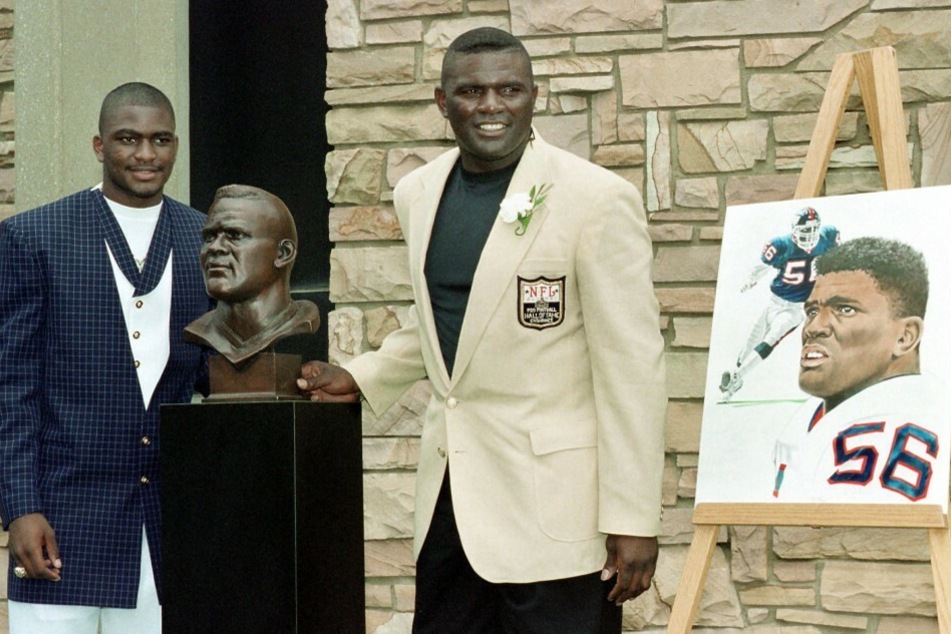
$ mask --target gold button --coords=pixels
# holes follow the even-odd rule
[[[134,362],[134,366],[137,370],[139,368],[141,364],[139,360],[135,360]]]
[[[449,409],[453,409],[457,406],[458,402],[456,398],[455,397],[451,397],[446,401],[447,406]]]
[[[147,446],[151,444],[151,439],[147,436],[143,436],[141,440],[141,444],[144,446]]]
[[[446,457],[446,450],[441,447],[440,446],[437,450],[438,455],[441,457]]]
[[[138,308],[142,308],[142,307],[144,304],[142,300],[138,300],[135,304],[135,307]]]
[[[139,339],[140,337],[141,336],[139,331],[136,331],[132,333],[133,340],[134,339]]]
[[[149,479],[148,477],[143,475],[143,476],[140,477],[140,483],[144,485],[150,484],[149,483]]]

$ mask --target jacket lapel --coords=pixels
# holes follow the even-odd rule
[[[440,200],[450,173],[459,157],[458,148],[442,154],[434,162],[437,166],[432,178],[423,181],[418,194],[409,205],[410,213],[407,233],[414,237],[411,241],[407,235],[407,243],[415,246],[415,250],[409,253],[411,274],[418,282],[416,286],[418,291],[417,309],[421,325],[421,335],[427,337],[430,348],[435,351],[435,360],[438,366],[439,374],[438,378],[444,385],[449,386],[449,375],[439,344],[425,272],[425,264],[434,221]]]
[[[515,234],[517,223],[508,224],[497,219],[489,235],[476,270],[460,335],[452,378],[453,384],[457,383],[464,372],[493,314],[511,286],[508,282],[516,273],[518,267],[525,257],[549,214],[546,202],[536,210],[525,234],[520,236]],[[516,193],[525,193],[546,183],[552,185],[543,142],[536,134],[536,139],[527,146],[506,192],[506,197]]]

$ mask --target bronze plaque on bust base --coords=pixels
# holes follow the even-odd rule
[[[210,394],[203,402],[279,400],[299,400],[303,398],[296,385],[302,360],[300,355],[287,354],[265,351],[258,354],[239,368],[222,356],[212,356],[209,361],[210,383]]]

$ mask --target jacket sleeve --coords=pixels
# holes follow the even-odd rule
[[[353,375],[367,403],[375,414],[379,416],[395,403],[416,381],[427,377],[420,346],[418,316],[415,305],[410,308],[406,323],[400,328],[387,336],[379,350],[363,354],[343,366]]]
[[[25,514],[43,511],[37,487],[44,347],[47,307],[47,295],[42,263],[16,225],[9,221],[0,224],[0,516],[5,530],[11,521]]]
[[[653,256],[644,209],[638,191],[628,183],[611,178],[590,205],[578,247],[576,266],[591,366],[598,424],[599,530],[606,534],[652,536],[660,533],[661,489],[664,460],[664,422],[667,402],[663,339],[659,327],[659,306],[653,290],[651,268]]]
[[[416,304],[410,307],[406,322],[400,328],[387,336],[378,350],[364,354],[346,363],[344,367],[353,375],[365,400],[375,414],[379,416],[395,403],[416,381],[427,377],[421,346],[419,318]],[[404,236],[410,241],[412,234],[409,229],[410,197],[407,192],[417,174],[411,174],[400,181],[394,191],[394,204]]]

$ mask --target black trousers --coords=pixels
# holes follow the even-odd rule
[[[415,634],[620,634],[622,608],[607,600],[607,595],[614,584],[614,579],[604,582],[600,580],[600,571],[579,577],[530,583],[491,583],[478,576],[469,563],[462,547],[454,516],[447,469],[438,499],[433,519],[417,562],[415,615],[412,629]]]

